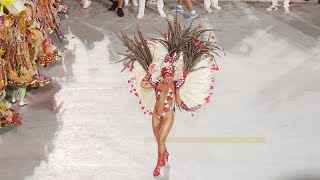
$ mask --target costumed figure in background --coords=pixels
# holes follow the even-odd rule
[[[30,54],[28,41],[31,37],[26,37],[28,24],[26,20],[27,15],[26,11],[23,11],[17,15],[8,14],[1,17],[2,22],[0,26],[0,30],[3,38],[3,44],[6,49],[4,56],[4,58],[7,62],[8,66],[7,70],[8,84],[9,85],[13,86],[12,102],[19,100],[19,105],[22,106],[28,104],[29,101],[25,98],[26,94],[26,90],[27,86],[36,87],[43,86],[51,82],[50,80],[39,73],[37,66]]]
[[[41,31],[43,31],[48,30],[50,34],[53,33],[53,34],[60,43],[62,43],[65,38],[63,33],[58,11],[59,9],[59,3],[54,0],[40,0],[38,1],[32,5],[34,9],[35,10],[33,19],[39,23]],[[26,0],[26,2],[31,1],[31,2],[34,0]]]
[[[139,19],[144,17],[145,8],[146,4],[146,0],[139,0],[139,11],[137,17]],[[164,4],[163,0],[156,0],[157,7],[159,15],[162,17],[166,17],[166,15],[163,9],[164,8]]]
[[[9,126],[13,124],[14,123],[21,124],[21,122],[19,119],[19,115],[15,110],[8,108],[8,105],[2,102],[6,96],[5,87],[7,84],[6,70],[5,69],[7,68],[6,63],[6,61],[2,59],[2,55],[4,54],[4,50],[2,50],[2,44],[0,41],[0,128]]]
[[[118,35],[127,49],[126,58],[120,61],[125,63],[125,69],[129,68],[131,74],[128,81],[131,85],[131,91],[138,99],[144,114],[150,114],[152,117],[152,127],[158,146],[158,160],[153,175],[157,177],[160,173],[160,168],[168,162],[169,153],[166,147],[166,139],[170,131],[174,121],[174,113],[176,107],[186,111],[195,111],[202,107],[204,104],[209,102],[212,92],[214,79],[213,77],[214,71],[219,70],[214,57],[217,53],[216,50],[222,50],[216,42],[214,37],[206,33],[213,30],[204,29],[200,26],[193,28],[191,25],[187,28],[182,29],[175,19],[173,24],[168,22],[169,28],[168,32],[164,34],[164,38],[159,38],[147,40],[138,29],[138,36],[131,39],[125,34]]]
[[[33,8],[35,7],[39,7],[27,1],[25,4],[27,8],[27,19],[28,23],[27,34],[27,38],[31,57],[37,64],[39,66],[49,67],[53,62],[57,62],[61,60],[62,54],[57,49],[54,45],[52,40],[48,32],[54,32],[49,25],[54,27],[53,23],[55,18],[44,18],[40,8]],[[55,30],[55,36],[61,43],[64,36],[61,31],[61,26],[58,18],[58,24],[55,26],[59,27],[54,29],[60,29],[59,31]],[[58,6],[58,4],[55,4],[50,7]],[[55,11],[59,11],[56,8]],[[49,27],[49,30],[46,29]]]

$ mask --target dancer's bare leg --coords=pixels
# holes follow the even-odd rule
[[[156,137],[158,145],[158,157],[157,164],[152,175],[157,176],[160,174],[160,167],[165,164],[162,163],[167,160],[169,154],[165,151],[167,151],[165,144],[166,139],[170,131],[173,124],[174,118],[174,116],[173,111],[171,111],[167,113],[165,117],[160,120],[154,112],[154,114],[152,120],[153,132]]]
[[[162,120],[162,121],[159,137],[158,152],[160,153],[164,153],[166,150],[166,144],[165,144],[167,137],[170,132],[171,129],[173,125],[174,119],[174,113],[175,112],[172,111],[168,112]]]
[[[157,116],[154,112],[153,114],[152,117],[152,124],[153,132],[156,138],[158,146],[159,146],[159,139],[160,135],[161,123],[160,118],[159,120]]]

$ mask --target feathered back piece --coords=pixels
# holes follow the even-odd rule
[[[152,61],[153,58],[151,52],[148,46],[148,42],[146,40],[143,36],[140,30],[138,30],[138,39],[136,35],[135,34],[133,39],[131,39],[126,35],[127,34],[121,33],[121,35],[116,35],[122,40],[123,44],[127,49],[128,54],[125,54],[126,58],[118,62],[129,60],[126,64],[122,71],[126,69],[128,67],[133,67],[134,61],[138,61],[146,72]]]
[[[177,23],[177,18],[175,18],[173,24],[167,20],[168,26],[168,32],[163,34],[164,38],[158,38],[154,39],[163,44],[168,50],[170,56],[174,53],[178,53],[183,52],[184,56],[183,58],[184,66],[184,72],[191,72],[200,68],[195,69],[198,63],[202,60],[204,56],[208,57],[212,57],[214,60],[214,55],[218,55],[217,50],[223,51],[214,40],[214,36],[208,35],[207,32],[215,31],[212,29],[203,29],[201,25],[195,28],[192,27],[192,23],[186,28],[181,28],[180,23]],[[157,31],[162,33],[159,30]]]
[[[190,37],[189,31],[190,31],[192,23],[191,24],[187,29],[182,29],[180,24],[178,23],[177,22],[177,18],[175,18],[173,24],[169,22],[168,18],[167,21],[168,25],[168,29],[167,33],[164,33],[163,35],[165,39],[160,38],[156,38],[156,40],[160,42],[162,44],[168,49],[169,55],[170,55],[175,52],[180,52],[184,50],[185,49],[185,45],[191,43],[193,39],[194,38]],[[159,32],[162,34],[161,31],[157,30]]]
[[[192,37],[192,43],[186,44],[184,51],[183,50],[184,54],[183,60],[184,64],[184,71],[187,72],[191,72],[203,67],[197,67],[198,63],[206,57],[206,58],[210,58],[211,60],[215,60],[214,57],[216,55],[220,57],[218,53],[217,54],[217,50],[222,51],[224,50],[217,44],[217,43],[214,36],[211,36],[211,34],[207,35],[206,32],[210,31],[214,31],[210,29],[202,29],[202,26],[198,26],[198,27],[188,32],[190,37]]]

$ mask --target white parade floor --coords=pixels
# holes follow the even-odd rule
[[[227,50],[227,56],[217,60],[221,68],[216,77],[215,91],[212,102],[192,117],[189,113],[177,112],[174,126],[169,136],[173,138],[184,138],[187,142],[166,144],[170,153],[169,164],[157,179],[164,180],[320,180],[320,10],[320,4],[313,2],[291,4],[291,15],[285,15],[283,9],[272,13],[264,11],[270,3],[220,2],[223,9],[210,14],[204,13],[202,1],[195,4],[202,16],[193,23],[216,29],[215,33],[219,42]],[[146,140],[152,136],[151,119],[140,111],[137,100],[130,92],[127,82],[128,72],[121,72],[122,65],[113,63],[121,58],[117,53],[123,53],[125,49],[113,34],[121,31],[132,34],[139,25],[146,36],[157,37],[156,27],[162,31],[166,30],[166,21],[158,15],[155,5],[149,5],[146,9],[144,21],[135,19],[137,8],[130,6],[125,9],[125,18],[120,18],[106,9],[112,4],[106,0],[93,1],[92,6],[83,10],[75,0],[65,1],[70,8],[68,14],[62,17],[62,25],[68,41],[59,46],[64,53],[64,61],[41,71],[53,80],[52,84],[43,88],[29,91],[30,105],[21,108],[14,106],[21,113],[23,125],[0,129],[0,180],[149,180],[153,179],[152,172],[156,162],[157,151],[156,144]],[[165,2],[165,7],[168,18],[172,20],[174,14],[169,11],[176,1]],[[246,137],[247,141],[236,143],[229,140]],[[199,140],[195,142],[191,139],[207,137],[213,141]],[[184,23],[188,23],[181,14],[177,17]],[[249,142],[254,138],[260,138],[259,142]]]

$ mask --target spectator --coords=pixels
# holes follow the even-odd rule
[[[211,6],[215,8],[216,9],[220,10],[222,8],[218,5],[218,1],[220,0],[204,0],[204,4],[205,6],[204,10],[208,12],[208,13],[212,13],[212,9],[210,8]]]
[[[272,4],[268,9],[267,7],[267,11],[274,11],[278,10],[278,0],[272,0]],[[283,1],[283,5],[285,12],[285,14],[289,14],[290,10],[289,11],[289,6],[290,0],[285,0]]]
[[[192,0],[185,0],[186,2],[186,4],[191,13],[188,15],[186,19],[188,20],[192,20],[198,17],[199,17],[200,14],[195,11],[197,10],[195,10],[193,5]],[[172,11],[179,12],[183,13],[184,11],[182,4],[183,4],[183,0],[178,0],[178,4],[174,7],[173,6]]]

